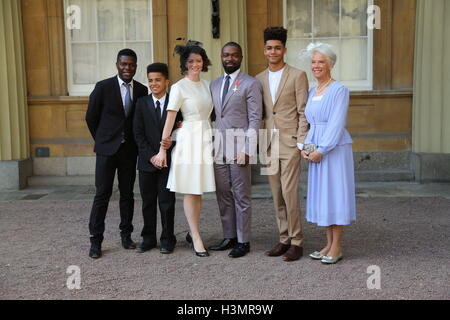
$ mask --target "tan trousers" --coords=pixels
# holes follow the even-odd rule
[[[299,186],[300,174],[300,153],[298,149],[290,147],[288,152],[280,152],[279,165],[279,169],[277,173],[268,177],[273,196],[277,222],[280,236],[280,242],[284,244],[290,244],[303,247],[303,235],[302,226],[300,220]]]

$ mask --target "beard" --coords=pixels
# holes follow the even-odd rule
[[[223,65],[224,70],[227,74],[231,74],[238,70],[239,68],[240,70],[241,65],[239,64],[237,65],[231,66],[227,66]]]

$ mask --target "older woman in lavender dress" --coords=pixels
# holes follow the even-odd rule
[[[305,111],[306,117],[311,126],[302,151],[302,157],[309,162],[307,202],[307,221],[325,227],[327,243],[323,249],[310,254],[311,259],[321,260],[323,264],[332,264],[338,262],[342,257],[341,241],[344,227],[356,219],[355,204],[354,167],[352,149],[352,139],[345,128],[349,103],[349,90],[342,84],[332,79],[331,71],[336,61],[336,55],[330,45],[321,43],[310,44],[306,50],[312,58],[312,73],[318,81],[318,86],[311,89]]]

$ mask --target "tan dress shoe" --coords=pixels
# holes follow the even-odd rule
[[[303,248],[295,245],[291,245],[290,247],[284,255],[283,258],[283,260],[288,262],[293,261],[299,260],[302,257],[303,253]]]

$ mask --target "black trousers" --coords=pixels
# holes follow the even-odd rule
[[[160,240],[161,247],[172,248],[176,245],[176,238],[174,234],[175,199],[175,193],[166,188],[167,184],[169,172],[169,167],[155,172],[151,172],[139,171],[139,181],[140,191],[143,203],[142,207],[144,226],[141,234],[145,242],[151,245],[156,245],[157,241],[156,235],[157,227],[157,204],[159,206],[161,217],[162,230]]]
[[[132,223],[134,208],[134,195],[133,190],[136,177],[137,149],[133,144],[125,142],[120,147],[116,154],[110,156],[100,155],[96,155],[96,166],[95,177],[96,193],[91,211],[89,223],[89,229],[92,243],[101,243],[103,240],[103,235],[105,228],[105,219],[113,187],[116,170],[118,175],[118,186],[120,194],[120,199],[119,203],[120,211],[120,223],[119,228],[121,232],[121,237],[128,236],[132,233],[133,229]]]

